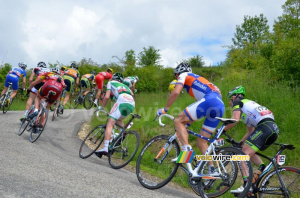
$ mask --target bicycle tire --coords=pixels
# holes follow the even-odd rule
[[[98,125],[89,132],[82,142],[82,143],[79,149],[79,154],[80,158],[84,159],[89,157],[99,148],[102,143],[103,142],[105,133],[106,125]]]
[[[72,95],[71,105],[73,109],[76,109],[79,105],[80,104],[81,104],[79,101],[80,94],[78,93],[74,93],[73,97]]]
[[[224,190],[213,193],[210,193],[209,190],[204,190],[203,182],[199,182],[198,184],[200,187],[201,190],[202,188],[205,192],[204,193],[205,196],[210,197],[214,197],[219,196],[225,193],[230,189],[233,188],[237,188],[244,184],[244,180],[241,173],[240,175],[239,173],[240,177],[238,178],[233,179],[228,188],[225,188]],[[244,191],[237,196],[240,198],[242,198],[247,197],[249,189],[251,188],[252,184],[253,175],[253,171],[251,161],[245,161],[245,167],[247,168],[248,176],[248,181],[244,187]],[[230,155],[245,155],[245,153],[241,150],[237,148],[233,147],[223,147],[215,149],[220,153]],[[200,167],[199,171],[204,169],[200,169],[205,167]],[[216,194],[213,196],[211,195]]]
[[[204,191],[206,190],[206,193],[205,193],[207,197],[218,197],[222,195],[228,191],[234,184],[237,178],[238,172],[238,165],[236,161],[222,161],[216,166],[217,162],[214,162],[214,166],[216,170],[217,172],[218,170],[217,166],[218,167],[219,166],[221,171],[224,175],[224,178],[220,179],[211,180],[207,180],[207,184],[202,183]],[[205,162],[200,164],[200,174],[208,174],[208,167],[207,169],[208,162]],[[192,188],[192,189],[198,196],[202,196],[201,195],[199,191],[197,183],[192,183],[194,182],[189,179],[189,183]],[[216,149],[216,155],[227,155],[232,153],[232,151],[231,150],[227,151],[227,148],[221,149],[223,150]],[[224,167],[227,173],[227,175],[224,171],[223,167]]]
[[[45,128],[48,118],[48,110],[46,109],[44,109],[40,114],[39,113],[35,123],[39,123],[42,118],[42,114],[43,115],[45,116],[45,120],[43,121],[42,126],[39,130],[38,128],[38,132],[36,132],[36,127],[32,127],[30,134],[30,142],[33,143],[40,137]]]
[[[19,136],[23,134],[23,133],[27,128],[30,122],[26,119],[23,119],[20,124],[19,130],[18,133]]]
[[[10,108],[14,100],[13,98],[10,102],[10,103],[7,107],[5,104],[2,106],[3,110],[3,113],[6,113]],[[7,100],[7,99],[8,98],[4,99]]]
[[[289,192],[289,197],[298,197],[300,194],[300,190],[299,186],[300,180],[300,169],[294,167],[288,166],[280,166],[278,170],[282,179],[287,187]],[[258,187],[259,188],[272,188],[274,189],[279,188],[277,189],[282,188],[277,174],[275,170],[273,169],[265,174],[260,180]],[[267,194],[268,196],[272,197],[272,191],[267,193],[261,192],[263,191],[258,191],[257,194],[259,198],[260,198]],[[282,197],[285,197],[281,191],[274,191],[273,197],[279,197],[279,195],[282,195]],[[292,187],[292,184],[296,184],[294,185]],[[290,181],[293,181],[291,184]],[[297,179],[293,180],[293,178]]]
[[[172,141],[169,146],[170,150],[168,150],[160,155],[159,158],[156,158],[159,153],[163,150],[163,148],[169,140],[170,136],[166,135],[160,135],[153,138],[145,144],[140,153],[137,160],[136,165],[136,172],[138,180],[143,187],[150,189],[157,189],[162,187],[166,185],[173,178],[176,173],[178,169],[179,165],[178,163],[171,162],[171,160],[179,156],[180,152],[180,148],[176,140]],[[163,162],[159,162],[162,158]]]
[[[86,110],[87,108],[87,110],[91,109],[92,105],[93,107],[93,102],[95,99],[95,97],[93,93],[91,92],[90,92],[87,94],[86,95],[84,99],[83,104]]]
[[[140,142],[140,138],[138,133],[135,131],[124,131],[126,132],[120,134],[116,139],[116,140],[112,142],[112,148],[109,153],[108,158],[109,163],[112,168],[115,169],[119,169],[125,166],[132,160],[136,153],[139,147]]]

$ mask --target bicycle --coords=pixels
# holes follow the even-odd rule
[[[52,121],[54,121],[54,120],[57,115],[58,118],[59,114],[63,114],[63,103],[66,93],[66,89],[64,88],[62,92],[60,97],[59,104],[56,103],[59,101],[55,101],[53,105],[54,105],[53,113],[52,117]]]
[[[39,111],[38,115],[32,118],[30,116],[34,111],[34,103],[31,107],[28,112],[29,112],[25,118],[21,121],[18,133],[19,136],[22,135],[25,130],[29,131],[30,133],[30,142],[32,143],[36,141],[40,136],[44,130],[45,127],[48,119],[48,111],[46,107],[48,98],[46,98],[44,102],[44,100],[40,100],[40,104],[41,108]]]
[[[0,98],[0,101],[2,101],[0,105],[0,109],[1,107],[3,111],[3,113],[6,113],[9,109],[13,102],[13,98],[10,102],[9,104],[8,101],[11,95],[13,90],[12,89],[12,83],[9,83],[8,89],[7,90],[5,94],[1,96],[3,97]]]
[[[84,106],[87,110],[92,109],[90,108],[94,105],[94,101],[96,97],[97,90],[94,86],[91,91],[88,93],[86,95],[84,99]],[[103,101],[103,99],[106,93],[106,85],[104,85],[102,90],[101,91],[100,97],[99,100],[102,101]]]
[[[234,184],[238,187],[244,183],[244,179],[242,178],[237,179],[238,173],[237,168],[237,164],[235,161],[225,160],[214,162],[217,164],[214,169],[213,173],[209,173],[207,167],[209,162],[200,160],[196,164],[188,163],[184,164],[175,162],[179,155],[180,151],[179,143],[178,143],[176,131],[174,135],[160,135],[153,138],[145,144],[140,153],[136,165],[136,172],[138,180],[143,187],[150,189],[157,189],[162,187],[171,181],[171,180],[175,175],[179,167],[188,175],[188,184],[197,190],[200,196],[205,197],[215,197],[220,196],[228,191]],[[219,154],[226,155],[245,155],[241,150],[233,147],[225,147],[217,148],[216,146],[220,142],[219,139],[226,125],[236,122],[236,120],[220,118],[215,117],[224,123],[212,139],[207,138],[187,129],[188,134],[207,140],[210,144],[204,155],[215,155]],[[219,181],[218,187],[207,192],[205,192],[205,183],[213,179]],[[247,169],[249,176],[249,181],[252,181],[253,173],[252,167],[250,161],[245,161],[245,169]],[[250,188],[252,183],[247,181],[244,192],[238,197],[244,197]],[[164,114],[159,117],[159,123],[162,127],[164,125],[161,121],[162,116],[174,120],[174,117],[168,114]]]
[[[78,87],[79,91],[74,93],[72,97],[73,98],[72,101],[71,107],[74,109],[76,109],[78,106],[83,104],[84,106],[84,100],[85,96],[84,98],[83,93],[86,91],[84,90],[80,87]]]
[[[256,151],[256,154],[260,156],[269,161],[268,165],[267,165],[254,184],[252,184],[252,192],[249,192],[248,195],[249,198],[259,197],[263,197],[263,195],[270,195],[268,196],[275,195],[285,197],[295,197],[296,195],[300,195],[300,189],[299,185],[300,181],[300,169],[295,167],[287,166],[282,166],[285,161],[285,155],[281,155],[284,150],[293,150],[295,149],[294,145],[278,143],[273,144],[280,146],[279,150],[277,151],[275,155],[271,158],[260,153]],[[239,147],[240,146],[232,137],[225,133],[225,135],[229,138],[225,140],[235,147]],[[233,192],[234,196],[238,196],[238,194]],[[297,184],[293,186],[295,188],[292,188],[292,184]]]
[[[140,139],[139,135],[136,131],[128,130],[132,125],[135,118],[139,119],[142,117],[137,114],[131,114],[131,118],[125,126],[123,127],[116,123],[113,132],[111,142],[108,149],[108,159],[109,163],[112,168],[117,169],[121,168],[125,166],[132,160],[136,153],[139,147]],[[83,140],[79,150],[79,154],[80,158],[84,159],[90,157],[100,146],[104,140],[105,136],[106,124],[100,124],[91,130]],[[109,115],[106,111],[100,110],[95,112],[101,112],[107,115]]]

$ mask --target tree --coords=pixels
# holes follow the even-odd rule
[[[269,31],[269,27],[267,24],[268,20],[262,15],[261,13],[259,17],[255,15],[254,17],[246,16],[244,16],[244,22],[240,25],[242,26],[237,25],[236,28],[236,33],[234,34],[234,38],[232,38],[233,43],[235,47],[240,48],[244,48],[247,44],[251,43],[254,47],[255,48],[257,42],[259,41],[263,41]]]
[[[134,50],[129,50],[125,52],[125,61],[126,65],[131,66],[135,66],[136,62],[136,56]]]
[[[287,0],[283,6],[282,5],[283,11],[283,15],[279,17],[278,16],[278,21],[275,21],[274,26],[274,31],[276,35],[281,35],[279,34],[287,35],[291,37],[299,37],[300,23],[300,0]]]
[[[161,55],[159,53],[160,50],[158,49],[156,49],[152,46],[150,46],[147,48],[144,47],[142,52],[139,53],[138,58],[138,65],[143,66],[159,66],[159,64],[161,60]]]
[[[195,56],[194,56],[186,60],[183,60],[183,62],[185,62],[189,64],[190,65],[192,66],[190,67],[196,68],[200,68],[204,66],[205,62],[203,60],[203,56],[197,55]]]

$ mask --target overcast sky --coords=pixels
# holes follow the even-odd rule
[[[181,60],[186,59],[198,54],[205,60],[206,65],[216,65],[220,62],[225,60],[227,49],[221,46],[231,45],[237,25],[241,25],[244,15],[253,16],[263,13],[268,20],[271,28],[278,16],[282,15],[283,11],[281,7],[286,0],[160,0],[53,0],[49,1],[41,0],[0,0],[0,64],[9,63],[15,66],[21,61],[26,62],[29,67],[35,67],[38,62],[54,63],[58,61],[65,65],[69,65],[71,61],[79,61],[83,58],[90,58],[99,64],[119,61],[111,56],[124,57],[126,51],[133,49],[137,55],[146,47],[152,46],[160,51],[162,58],[161,65],[173,67]]]

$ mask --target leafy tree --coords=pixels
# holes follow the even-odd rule
[[[125,61],[126,65],[131,66],[135,66],[136,62],[136,56],[134,50],[129,50],[125,52]]]
[[[261,13],[259,17],[255,15],[254,17],[246,16],[244,16],[244,21],[241,25],[237,25],[236,28],[236,33],[234,34],[234,38],[232,38],[233,43],[235,47],[239,48],[243,48],[249,43],[253,44],[254,48],[256,47],[256,43],[259,41],[265,40],[264,39],[269,31],[269,27],[267,24],[268,20],[262,15]]]
[[[200,68],[204,66],[205,62],[203,60],[203,56],[197,55],[195,56],[194,56],[186,60],[184,60],[182,61],[190,64],[188,65],[190,65],[194,68]]]
[[[139,53],[138,58],[138,65],[143,66],[160,66],[159,63],[161,60],[161,55],[159,53],[160,50],[158,49],[156,49],[152,46],[150,46],[147,48],[144,47],[142,52]]]
[[[274,26],[274,30],[275,34],[280,35],[280,34],[287,35],[293,37],[297,36],[299,39],[300,21],[300,0],[287,0],[283,6],[282,7],[283,11],[283,15],[279,17],[278,16],[278,21],[275,21]]]

